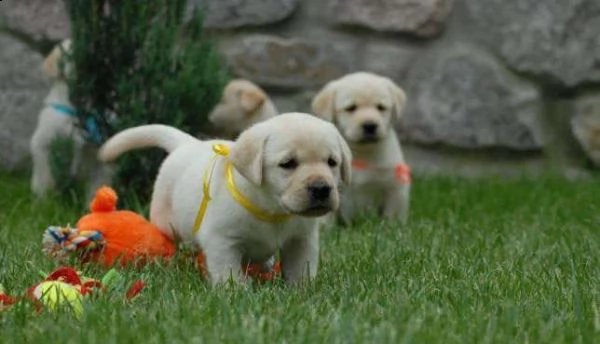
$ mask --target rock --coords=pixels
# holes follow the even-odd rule
[[[223,49],[227,62],[237,76],[249,79],[256,83],[266,86],[295,87],[309,87],[321,85],[350,71],[356,55],[350,47],[339,46],[335,43],[314,43],[300,39],[284,39],[276,36],[260,35],[247,36]]]
[[[571,120],[571,125],[573,133],[575,137],[589,158],[595,165],[600,167],[600,94],[583,96],[575,101],[574,114]]]
[[[453,0],[331,0],[331,4],[334,21],[339,24],[356,25],[379,31],[398,32],[406,32],[423,37],[429,37],[437,35],[442,31],[453,6]]]
[[[16,1],[0,1],[0,22],[9,28],[31,36],[36,39],[44,38],[57,41],[66,38],[70,35],[70,24],[63,0],[20,0]]]
[[[49,89],[48,81],[44,76],[41,69],[43,57],[32,51],[20,42],[6,36],[0,35],[0,105],[0,155],[0,168],[13,169],[19,166],[29,155],[29,140],[35,128],[43,100]]]
[[[574,86],[587,81],[600,81],[600,18],[600,0],[543,1],[535,0],[465,0],[468,11],[476,24],[475,31],[480,41],[486,44],[505,60],[513,68],[519,71],[542,77],[567,86]]]
[[[533,153],[529,152],[506,154],[491,154],[487,151],[473,151],[438,149],[434,147],[426,147],[404,144],[402,148],[407,162],[410,166],[413,173],[420,176],[459,176],[463,178],[474,179],[494,177],[503,179],[512,178],[520,179],[525,178],[529,179],[548,175],[549,169],[567,179],[575,181],[588,180],[593,177],[589,170],[578,167],[561,165],[554,168],[549,163],[544,153],[540,152]]]
[[[200,7],[205,9],[205,25],[208,28],[221,29],[228,29],[246,26],[257,26],[279,22],[289,17],[297,7],[299,0],[192,0],[192,8]]]
[[[311,91],[303,91],[291,94],[289,93],[284,93],[270,92],[269,96],[276,105],[279,113],[292,112],[299,112],[310,113],[312,112],[311,107],[312,98],[317,94],[317,90],[313,90]]]
[[[364,66],[364,70],[374,73],[386,76],[395,80],[404,80],[408,73],[409,68],[415,57],[415,48],[405,45],[401,45],[396,42],[373,42],[368,45],[365,51]]]
[[[538,121],[542,107],[539,91],[533,85],[518,79],[507,71],[492,57],[472,47],[464,46],[456,46],[441,53],[434,51],[415,68],[411,73],[415,73],[411,85],[407,89],[408,98],[406,116],[402,121],[401,132],[404,137],[415,142],[429,144],[439,143],[462,148],[484,148],[501,147],[519,150],[538,150],[542,148],[542,133]]]

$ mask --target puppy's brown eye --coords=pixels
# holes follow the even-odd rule
[[[377,106],[377,110],[381,112],[386,111],[387,109],[387,107],[381,104],[378,104]]]
[[[346,112],[353,113],[355,110],[356,112],[357,106],[354,104],[351,105],[346,107],[345,110]]]
[[[337,161],[332,158],[329,158],[327,162],[329,166],[333,168],[337,166],[338,165]]]
[[[298,164],[296,160],[294,159],[289,159],[282,162],[278,165],[280,168],[288,170],[292,170],[298,167]]]

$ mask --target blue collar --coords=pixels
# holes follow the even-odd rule
[[[64,104],[53,103],[49,105],[51,106],[51,107],[59,112],[72,117],[76,117],[77,115],[77,113],[75,109],[69,106]]]
[[[97,120],[92,116],[86,116],[85,120],[83,124],[84,128],[84,136],[87,140],[97,144],[102,144],[104,140],[103,139],[103,135],[101,134]],[[75,108],[69,106],[64,104],[53,103],[49,105],[57,111],[63,114],[74,118],[78,118],[78,114]]]

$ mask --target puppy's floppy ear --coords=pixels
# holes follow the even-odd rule
[[[240,104],[243,109],[248,112],[253,112],[264,103],[267,97],[265,93],[260,90],[256,89],[247,89],[241,90],[240,97]]]
[[[57,79],[61,76],[59,69],[59,61],[62,56],[62,52],[61,48],[57,44],[53,49],[49,55],[45,59],[43,63],[43,67],[44,71],[48,76],[52,78]]]
[[[312,101],[311,107],[314,114],[319,117],[327,121],[332,122],[335,114],[335,88],[333,82],[327,83],[318,94],[316,94]]]
[[[230,153],[230,160],[238,172],[252,183],[257,185],[261,185],[263,180],[263,168],[265,151],[265,147],[268,137],[265,131],[261,130],[260,125],[255,125],[241,134],[236,141]]]
[[[346,185],[350,184],[351,180],[352,162],[352,154],[348,144],[342,136],[337,129],[335,129],[337,137],[338,144],[340,148],[341,160],[340,167],[341,171],[341,177],[342,183]]]
[[[397,121],[402,117],[403,111],[405,107],[406,101],[406,95],[403,89],[401,88],[395,83],[391,79],[385,78],[388,83],[388,87],[390,91],[392,96],[394,113]]]

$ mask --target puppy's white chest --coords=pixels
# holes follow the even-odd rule
[[[236,247],[241,251],[244,259],[250,261],[265,261],[276,253],[278,249],[281,249],[290,238],[298,234],[297,226],[294,226],[294,219],[290,220],[291,223],[273,224],[266,223],[252,218],[246,217],[222,226],[214,227],[206,230],[208,235],[216,235],[225,238],[229,241],[229,245]],[[200,236],[200,246],[204,246],[208,242],[210,242],[210,238]]]
[[[394,194],[405,185],[401,175],[396,167],[358,169],[353,171],[352,183],[344,197],[343,207],[348,207],[351,209],[369,211],[373,210],[378,211],[383,207],[390,195]]]
[[[250,226],[246,227],[240,234],[237,244],[242,250],[248,259],[261,261],[268,258],[274,254],[279,249],[283,246],[292,234],[292,231],[284,224],[263,224],[262,225]]]
[[[389,168],[380,168],[358,169],[353,170],[352,179],[352,186],[377,187],[389,187],[397,183],[398,183],[398,179],[395,167]]]

